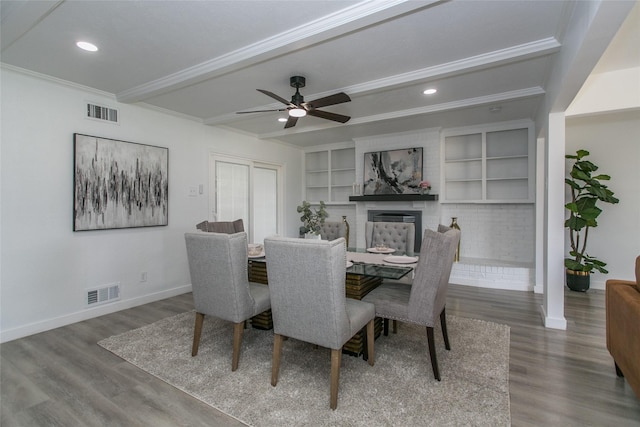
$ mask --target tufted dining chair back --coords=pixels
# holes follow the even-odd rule
[[[349,246],[349,237],[347,234],[347,226],[345,222],[339,221],[325,221],[321,226],[320,234],[322,240],[327,240],[331,241],[337,239],[341,237],[345,238],[347,247]]]
[[[409,253],[413,253],[415,246],[415,227],[414,223],[395,222],[366,222],[365,227],[365,239],[367,248],[375,247],[378,244],[384,244],[390,248]]]

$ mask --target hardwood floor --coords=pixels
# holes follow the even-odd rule
[[[97,345],[99,340],[193,308],[192,295],[186,294],[13,341],[1,345],[1,414],[0,423],[3,427],[18,426],[238,426],[242,424],[125,362]],[[450,286],[447,308],[448,314],[481,319],[507,324],[511,327],[510,372],[512,426],[640,426],[640,401],[623,379],[616,377],[613,362],[605,346],[604,292],[592,290],[585,294],[566,291],[566,317],[569,325],[566,331],[545,329],[541,324],[538,308],[542,298],[531,293],[456,286]],[[456,337],[450,337],[453,352]]]

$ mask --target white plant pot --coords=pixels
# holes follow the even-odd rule
[[[305,234],[305,239],[310,239],[321,240],[321,235],[316,233],[311,233],[311,232]]]

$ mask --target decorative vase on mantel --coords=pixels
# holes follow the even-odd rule
[[[451,217],[452,221],[450,225],[450,228],[456,229],[460,231],[460,227],[457,222],[457,217]],[[459,262],[460,258],[460,239],[457,246],[454,257],[454,262]]]
[[[348,222],[347,223],[346,215],[343,215],[342,217],[342,221],[345,225],[346,231],[346,238],[345,236],[346,244],[347,249],[349,246],[349,242],[350,226]]]

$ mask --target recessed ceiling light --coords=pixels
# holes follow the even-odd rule
[[[82,41],[80,41],[75,44],[78,46],[78,47],[84,50],[92,52],[98,51],[98,47],[91,43]]]
[[[437,91],[438,90],[434,88],[430,88],[425,90],[424,90],[423,94],[427,95],[431,95],[436,93]]]
[[[282,117],[281,117],[277,119],[279,120],[277,121],[281,122],[285,122],[289,119]]]

